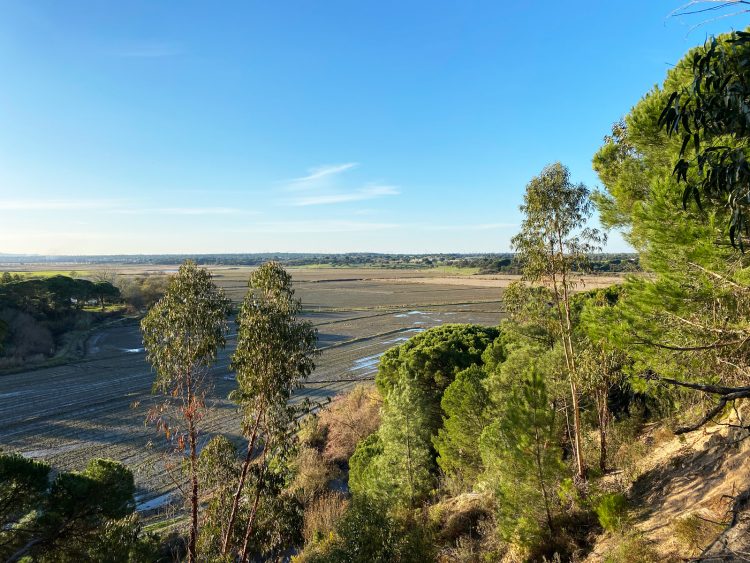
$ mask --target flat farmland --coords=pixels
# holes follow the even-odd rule
[[[163,466],[168,449],[162,437],[144,423],[147,411],[160,398],[150,394],[154,375],[146,362],[137,322],[126,322],[94,332],[87,341],[85,357],[69,364],[0,376],[0,448],[50,462],[56,469],[81,469],[91,457],[106,457],[124,462],[135,472],[140,510],[158,510],[176,489]],[[387,349],[428,328],[447,323],[473,323],[496,326],[502,316],[501,293],[512,278],[508,276],[443,276],[427,271],[406,270],[301,268],[289,270],[294,278],[297,295],[302,301],[306,317],[318,328],[321,353],[315,372],[297,397],[319,402],[362,381],[372,381],[380,355]],[[202,423],[202,444],[217,434],[224,434],[241,444],[240,418],[234,405],[226,397],[236,384],[228,366],[236,332],[231,328],[228,349],[221,353],[209,376],[212,386],[208,415]],[[212,267],[217,283],[238,303],[244,295],[250,268]],[[122,266],[117,269],[117,275],[142,274],[145,267]],[[617,278],[591,278],[586,287],[611,284]],[[173,273],[177,267],[147,268],[151,272]]]

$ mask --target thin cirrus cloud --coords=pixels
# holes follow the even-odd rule
[[[321,184],[342,173],[357,167],[359,163],[353,162],[340,164],[330,165],[326,165],[310,168],[307,175],[302,177],[292,179],[288,181],[287,188],[292,190],[297,189],[304,189],[314,187]]]
[[[518,225],[514,223],[485,223],[481,224],[473,224],[443,225],[424,225],[423,228],[428,230],[441,231],[473,231],[498,230],[518,227]]]
[[[394,186],[369,186],[348,192],[333,193],[298,197],[290,201],[291,205],[298,206],[306,206],[332,204],[348,202],[363,201],[391,195],[397,195],[400,193]]]
[[[95,199],[67,200],[41,199],[8,199],[4,200],[0,200],[0,210],[9,211],[46,211],[77,210],[86,210],[114,208],[121,203],[116,200],[99,200]]]
[[[127,208],[119,209],[115,212],[123,214],[152,214],[175,215],[223,215],[246,214],[252,214],[253,212],[236,208],[222,207],[166,207],[164,208]]]
[[[230,207],[140,207],[122,200],[112,200],[90,199],[62,200],[46,199],[12,199],[0,200],[0,211],[38,212],[59,211],[91,211],[96,210],[106,213],[131,215],[144,214],[183,215],[217,215],[252,214],[256,212]]]
[[[266,233],[272,234],[285,233],[305,234],[314,233],[368,232],[400,228],[399,224],[387,223],[364,222],[340,220],[299,220],[301,221],[260,222],[243,229],[237,229],[230,231],[237,234]]]
[[[284,191],[296,193],[293,197],[285,200],[286,205],[300,207],[337,204],[370,200],[387,196],[399,195],[399,189],[394,186],[370,182],[360,187],[353,187],[342,178],[344,174],[359,166],[355,161],[347,163],[321,166],[309,169],[307,175],[290,180],[285,183]]]

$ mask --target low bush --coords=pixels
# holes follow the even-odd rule
[[[326,490],[328,483],[339,475],[337,468],[323,457],[319,451],[308,447],[304,447],[300,450],[294,463],[295,476],[291,484],[290,489],[293,494],[303,505],[307,506],[318,496]]]
[[[599,522],[605,530],[612,532],[621,530],[627,521],[627,502],[624,496],[619,493],[605,493],[600,498],[596,504],[595,509]]]

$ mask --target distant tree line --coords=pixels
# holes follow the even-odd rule
[[[274,261],[286,267],[298,267],[316,265],[335,267],[369,267],[403,269],[412,269],[450,267],[478,269],[480,274],[504,273],[519,274],[522,266],[513,253],[466,254],[456,253],[410,254],[350,253],[338,254],[278,253],[249,253],[243,254],[182,255],[133,255],[86,257],[68,256],[48,260],[33,256],[23,257],[30,263],[42,263],[71,262],[83,264],[135,264],[172,265],[189,259],[202,266],[258,266],[268,261]],[[638,255],[633,253],[597,253],[590,256],[591,270],[595,272],[630,272],[639,270]]]
[[[88,328],[97,319],[92,310],[83,311],[86,306],[103,311],[107,305],[121,301],[120,290],[110,282],[81,279],[60,275],[44,278],[34,278],[24,279],[6,272],[0,276],[0,366],[20,365],[29,359],[42,359],[55,353],[64,335],[72,330],[82,330]]]
[[[137,314],[144,312],[163,295],[168,279],[166,275],[116,276],[112,271],[102,270],[94,273],[90,279],[79,278],[73,271],[70,275],[58,275],[47,277],[25,277],[7,272],[0,274],[0,367],[15,367],[29,362],[42,360],[57,353],[70,339],[70,333],[74,331],[86,331],[100,320],[121,315],[128,311]]]

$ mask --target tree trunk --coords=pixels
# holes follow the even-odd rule
[[[551,512],[550,510],[548,497],[544,481],[541,459],[539,430],[535,427],[535,453],[538,477],[540,488],[542,492],[548,527],[551,535],[554,534],[554,527]]]
[[[263,450],[262,461],[263,467],[257,484],[256,493],[251,512],[249,516],[243,541],[242,551],[240,561],[244,563],[248,560],[248,556],[249,540],[253,530],[256,515],[267,467],[266,462],[266,457],[270,444],[266,443]]]
[[[600,447],[600,454],[599,465],[602,473],[605,473],[607,469],[607,428],[609,421],[609,411],[607,401],[607,394],[606,390],[600,391],[597,395]]]
[[[249,440],[246,455],[243,464],[237,489],[234,495],[232,506],[222,543],[222,555],[226,555],[228,551],[233,526],[235,522],[240,500],[245,483],[249,467],[256,441],[262,413],[262,406],[257,414],[256,419],[251,436]]]
[[[189,420],[190,448],[191,495],[190,504],[191,502],[191,523],[188,547],[188,559],[189,563],[197,563],[197,557],[198,514],[199,503],[198,496],[197,457],[197,435],[194,422],[191,416]]]
[[[567,284],[567,266],[564,266],[561,271],[562,279],[563,301],[565,316],[564,339],[567,340],[567,346],[570,356],[569,361],[570,375],[570,382],[572,397],[572,403],[574,418],[574,427],[575,447],[577,475],[580,480],[586,481],[586,467],[583,459],[581,433],[582,435],[582,428],[580,416],[580,411],[576,381],[577,372],[572,340],[572,324],[570,310],[570,302]],[[564,258],[564,252],[561,235],[559,241],[560,256]]]

